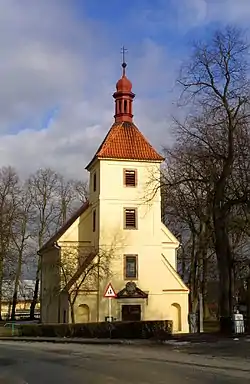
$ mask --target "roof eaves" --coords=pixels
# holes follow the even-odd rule
[[[99,158],[99,154],[101,151],[103,147],[106,142],[107,139],[110,134],[110,133],[115,125],[117,125],[117,123],[113,123],[111,127],[107,133],[105,137],[101,143],[96,151],[94,156],[90,162],[89,162],[85,168],[86,170],[90,170],[89,169],[94,162]]]
[[[96,154],[95,154],[91,161],[89,162],[85,168],[85,170],[89,171],[90,167],[96,162],[98,158]]]
[[[105,155],[106,156],[99,156],[97,157],[98,159],[107,160],[127,161],[131,161],[131,162],[135,161],[144,162],[150,162],[154,161],[155,162],[160,163],[166,159],[162,158],[157,158],[159,159],[151,158],[146,158],[142,159],[140,158],[122,157],[109,156]]]

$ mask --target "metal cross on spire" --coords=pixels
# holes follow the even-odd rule
[[[125,75],[125,69],[127,65],[125,59],[125,55],[127,51],[128,53],[128,50],[123,46],[121,49],[122,57],[122,61],[123,75]]]

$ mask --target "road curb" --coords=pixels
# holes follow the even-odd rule
[[[178,346],[190,344],[218,343],[222,342],[226,342],[230,340],[239,340],[250,341],[250,338],[246,336],[247,337],[233,338],[235,337],[205,339],[201,338],[188,338],[174,337],[170,339],[166,340],[139,339],[93,339],[70,338],[50,337],[39,337],[5,336],[0,337],[0,341],[10,342],[14,341],[19,342],[38,342],[64,344],[69,343],[73,344],[106,345],[125,345],[158,346],[167,346],[169,345],[174,346]]]
[[[162,342],[154,340],[132,340],[110,339],[88,339],[66,338],[52,338],[34,337],[36,338],[30,337],[0,337],[0,341],[4,341],[29,342],[44,342],[62,344],[70,343],[73,344],[82,344],[105,345],[156,345],[163,344]]]

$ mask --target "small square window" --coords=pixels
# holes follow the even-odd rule
[[[138,277],[138,256],[136,255],[124,255],[124,279],[137,279]]]
[[[124,183],[126,187],[135,187],[137,183],[137,174],[136,170],[124,170]]]
[[[94,210],[93,213],[93,218],[92,216],[93,221],[92,224],[93,232],[97,231],[96,230],[96,210]]]
[[[93,190],[95,193],[96,189],[96,173],[94,173],[93,176]]]
[[[137,229],[137,209],[133,208],[126,208],[124,211],[125,218],[124,219],[124,223],[125,229]]]

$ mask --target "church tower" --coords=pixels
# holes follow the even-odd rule
[[[133,102],[135,95],[132,91],[132,84],[126,75],[127,64],[123,60],[122,67],[122,75],[116,84],[116,91],[113,95],[115,102],[115,109],[114,122],[104,140],[91,161],[86,168],[90,173],[90,202],[93,207],[93,226],[95,230],[95,242],[106,244],[107,240],[105,232],[114,234],[118,232],[125,238],[130,252],[137,254],[138,250],[133,249],[132,243],[140,244],[147,241],[147,245],[159,244],[160,240],[161,207],[160,196],[160,189],[155,184],[160,178],[160,165],[164,158],[152,147],[133,122]],[[156,188],[154,196],[150,197],[149,193],[150,187],[152,193],[153,183]]]
[[[116,257],[112,262],[112,277],[105,282],[111,281],[117,293],[117,298],[113,304],[113,310],[117,319],[124,320],[148,320],[174,318],[176,330],[187,331],[188,290],[176,272],[176,250],[179,245],[178,241],[161,221],[160,166],[164,159],[151,145],[139,130],[133,120],[133,103],[135,95],[132,91],[132,84],[126,75],[126,64],[123,60],[122,67],[122,75],[116,84],[116,91],[113,95],[115,102],[114,122],[101,145],[86,168],[90,173],[90,188],[89,197],[92,215],[93,242],[101,248],[106,247],[113,248]],[[102,306],[105,308],[105,298]]]

